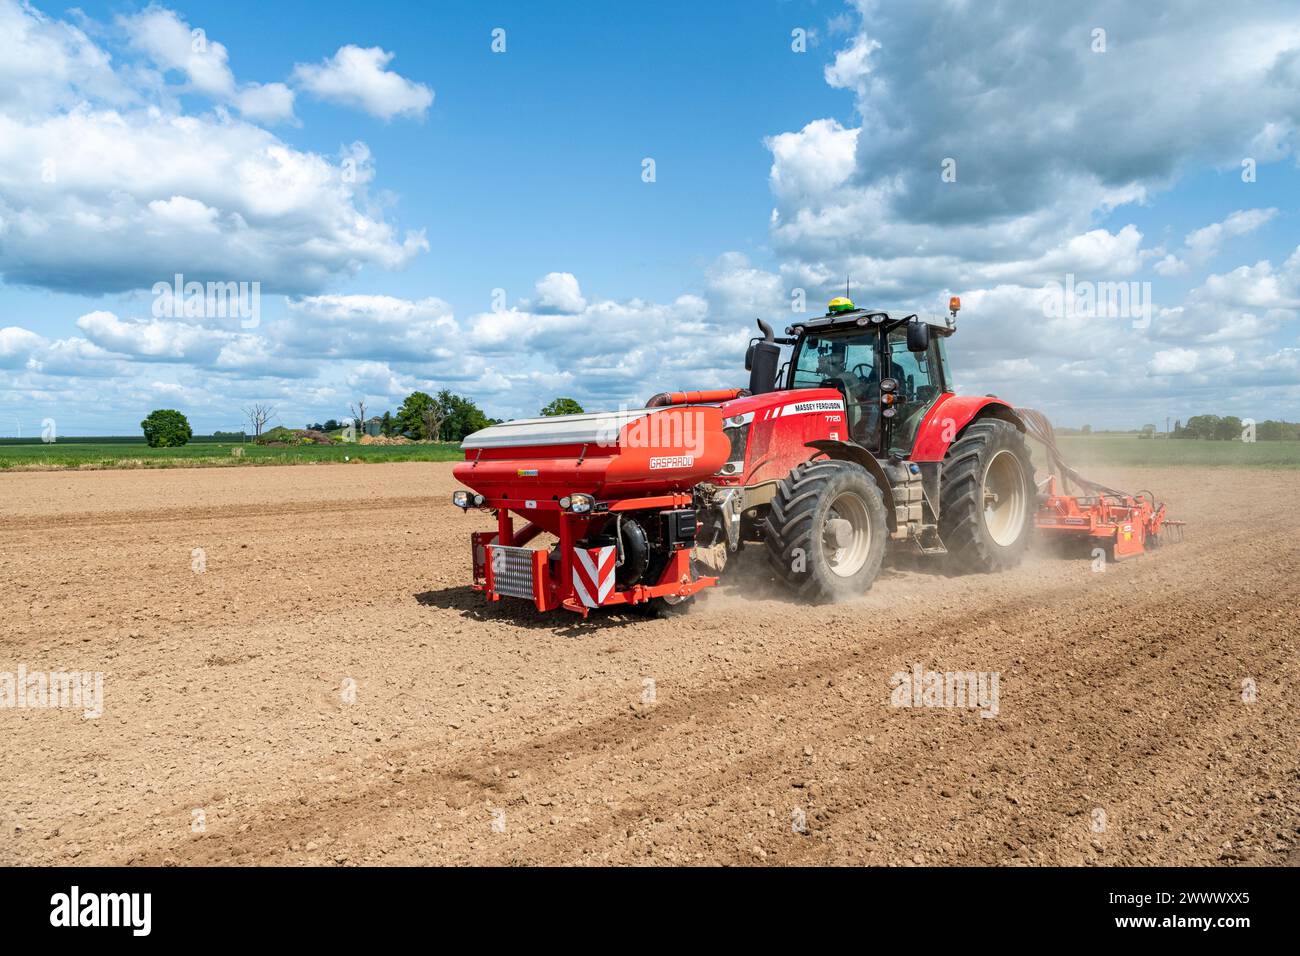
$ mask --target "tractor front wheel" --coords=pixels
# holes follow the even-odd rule
[[[1019,565],[1028,546],[1033,525],[1034,482],[1032,465],[1023,434],[1013,424],[997,419],[985,419],[974,421],[949,449],[943,464],[940,495],[940,536],[948,552],[948,568],[953,574],[1001,571]]]
[[[850,462],[822,459],[800,464],[780,483],[765,520],[764,537],[772,567],[795,593],[815,601],[840,601],[867,592],[879,572],[889,532],[882,493],[872,476],[860,465]]]

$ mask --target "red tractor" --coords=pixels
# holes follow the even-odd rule
[[[732,554],[749,544],[765,547],[775,572],[795,592],[813,601],[833,601],[860,595],[872,585],[889,546],[933,556],[953,572],[994,572],[1020,563],[1034,526],[1036,491],[1024,423],[1014,408],[997,398],[955,395],[943,346],[955,329],[958,300],[943,324],[856,307],[845,298],[836,298],[824,316],[798,321],[779,339],[764,321],[746,356],[749,388],[657,394],[641,409],[508,422],[469,435],[455,477],[471,490],[454,493],[456,506],[493,511],[498,530],[473,534],[474,583],[488,598],[527,597],[543,610],[561,606],[585,614],[595,607],[625,604],[675,608],[718,580]],[[555,539],[548,547],[529,547],[545,532]]]

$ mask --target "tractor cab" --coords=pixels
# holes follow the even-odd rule
[[[777,389],[835,388],[845,399],[851,441],[881,457],[910,455],[921,421],[943,392],[953,391],[947,372],[943,341],[954,329],[949,325],[932,325],[911,314],[899,317],[883,312],[856,308],[848,298],[833,298],[825,315],[792,325],[786,330],[789,337],[778,342],[793,346],[791,357],[774,384]]]

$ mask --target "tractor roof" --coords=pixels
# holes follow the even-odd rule
[[[955,331],[954,326],[942,321],[933,321],[928,318],[921,319],[918,315],[911,313],[892,314],[881,310],[855,308],[850,310],[830,311],[823,315],[792,323],[786,330],[786,335],[799,334],[799,330],[820,331],[864,325],[892,325],[911,319],[919,319],[930,325],[934,333],[946,336]]]

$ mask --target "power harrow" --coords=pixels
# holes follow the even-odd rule
[[[1156,547],[1164,540],[1182,541],[1185,522],[1167,519],[1165,503],[1158,501],[1150,491],[1124,492],[1086,479],[1063,461],[1050,420],[1034,409],[1018,408],[1017,412],[1026,426],[1027,433],[1042,444],[1047,454],[1049,474],[1039,482],[1039,505],[1034,520],[1038,530],[1066,545],[1077,544],[1102,549],[1109,560],[1118,561],[1138,555]]]

